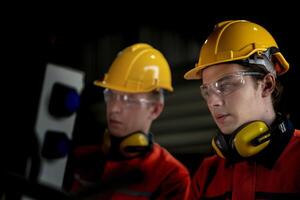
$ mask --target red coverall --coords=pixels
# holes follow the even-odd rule
[[[293,130],[289,136],[286,143],[283,141],[273,149],[273,152],[259,161],[255,160],[243,160],[238,162],[232,163],[215,155],[204,160],[193,178],[192,186],[191,199],[195,200],[202,199],[228,199],[237,200],[272,199],[300,199],[300,130]],[[277,149],[281,149],[280,145],[284,145],[281,151]]]
[[[112,186],[112,188],[107,188],[107,190],[98,194],[94,195],[92,199],[135,200],[141,200],[152,199],[163,200],[167,199],[182,200],[188,199],[190,188],[190,178],[188,170],[168,152],[162,147],[155,143],[151,151],[144,156],[127,160],[115,161],[109,160],[105,163],[104,170],[101,180],[102,186]],[[142,181],[137,183],[129,184],[125,185],[125,187],[118,187],[118,183],[121,182],[127,183],[125,179],[132,169],[139,169],[142,175]],[[72,191],[77,191],[84,186],[85,180],[80,178],[77,174],[77,178],[73,184]]]

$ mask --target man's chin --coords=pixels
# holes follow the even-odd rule
[[[232,132],[235,130],[231,127],[219,126],[218,126],[220,131],[225,135],[229,135],[233,133]]]
[[[109,127],[109,131],[111,135],[116,136],[120,136],[121,135],[121,131],[122,133],[123,131],[117,128],[113,127]]]
[[[110,129],[110,134],[113,136],[118,137],[122,137],[126,136],[126,133],[124,131],[120,130],[112,129],[111,131]]]

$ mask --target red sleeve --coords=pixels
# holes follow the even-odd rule
[[[166,182],[162,184],[161,192],[159,197],[158,200],[172,199],[173,200],[187,200],[189,199],[190,187],[191,183],[190,176],[187,170],[188,169],[186,169],[182,167],[171,173],[170,172],[170,176]]]
[[[212,174],[212,170],[214,169],[217,158],[216,156],[214,156],[204,159],[199,168],[195,174],[193,178],[191,188],[190,197],[189,199],[193,200],[197,200],[202,198],[204,191],[206,187],[206,182],[208,181],[208,177],[211,172]]]
[[[168,199],[177,200],[188,200],[189,196],[191,181],[189,172],[185,166],[171,155],[167,150],[156,145],[154,153],[157,156],[153,156],[152,164],[148,163],[147,167],[151,165],[151,166],[157,168],[153,174],[157,177],[158,185],[159,185],[155,192],[154,191],[153,199],[162,200]],[[153,177],[150,179],[154,181]]]
[[[84,146],[78,147],[75,149],[73,153],[74,159],[73,168],[74,166],[73,173],[73,182],[72,182],[70,191],[75,192],[79,191],[82,187],[85,187],[91,184],[96,181],[99,181],[102,173],[105,162],[105,160],[101,151],[100,150],[99,145],[87,145],[89,146]]]

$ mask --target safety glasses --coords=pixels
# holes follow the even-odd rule
[[[213,93],[219,95],[220,97],[224,97],[232,93],[245,85],[245,81],[244,76],[264,76],[264,74],[260,72],[246,71],[242,71],[230,74],[229,74],[221,78],[214,82],[208,84],[204,84],[200,86],[200,90],[202,95],[205,100],[207,100],[209,96]]]
[[[109,104],[116,101],[121,102],[124,106],[131,107],[153,103],[154,103],[153,99],[152,101],[148,99],[139,97],[135,94],[121,93],[123,94],[121,94],[109,89],[105,89],[103,93],[104,93],[104,99],[107,105],[108,104]]]

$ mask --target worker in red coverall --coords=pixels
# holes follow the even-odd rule
[[[183,200],[188,199],[190,188],[190,178],[188,170],[165,149],[158,144],[154,142],[152,133],[150,131],[151,123],[162,113],[164,106],[164,102],[163,89],[173,91],[171,83],[171,72],[168,64],[165,58],[158,50],[147,44],[143,43],[139,43],[128,47],[121,51],[112,64],[108,72],[102,80],[95,81],[95,85],[105,88],[104,93],[104,97],[106,104],[106,112],[108,129],[104,135],[104,141],[102,146],[92,146],[82,147],[78,149],[76,155],[83,155],[89,152],[94,152],[98,151],[104,153],[106,159],[102,170],[100,165],[97,173],[95,170],[95,166],[91,166],[92,171],[77,170],[72,188],[72,192],[76,191],[78,195],[94,197],[92,199],[137,200],[156,199],[160,200],[167,199],[174,199]],[[92,193],[90,188],[94,188]]]
[[[192,186],[191,199],[224,199],[243,200],[266,199],[300,199],[300,131],[294,129],[292,123],[284,115],[279,113],[277,105],[282,88],[279,83],[277,77],[288,71],[289,65],[281,53],[274,39],[269,32],[259,25],[245,20],[233,20],[219,23],[202,46],[200,53],[199,61],[196,66],[185,74],[185,79],[200,79],[201,83],[200,90],[211,114],[220,131],[212,140],[212,145],[217,155],[205,158],[193,179]]]

